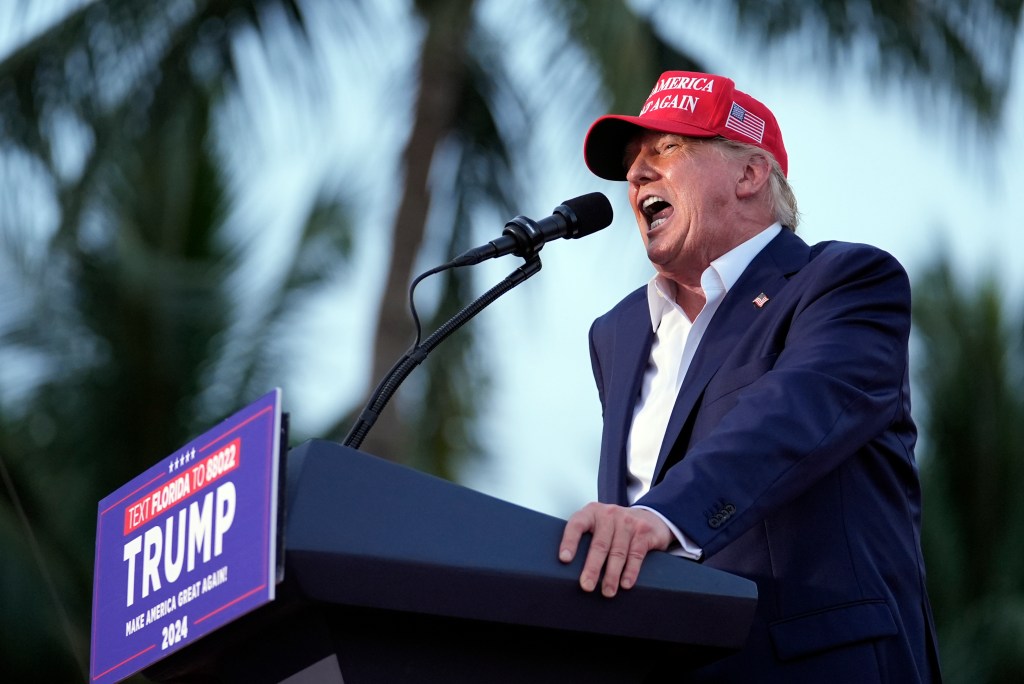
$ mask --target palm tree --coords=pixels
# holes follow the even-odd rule
[[[371,378],[380,380],[413,340],[406,286],[413,279],[430,217],[440,215],[448,220],[449,256],[470,247],[472,216],[481,205],[489,205],[511,218],[516,199],[525,192],[519,179],[530,160],[517,153],[545,113],[534,110],[516,77],[516,64],[499,51],[508,23],[488,21],[482,3],[471,0],[417,0],[413,5],[425,28],[419,48],[417,94],[410,134],[402,156],[402,195],[391,235],[392,250],[376,326]],[[425,371],[426,377],[412,381],[412,396],[389,406],[363,444],[363,449],[387,458],[413,461],[421,468],[452,477],[460,460],[485,452],[471,428],[488,383],[474,363],[472,328],[466,328],[448,340]],[[696,61],[676,50],[655,33],[650,23],[633,12],[625,2],[606,2],[595,12],[591,3],[565,0],[543,8],[517,5],[512,11],[536,14],[537,23],[529,26],[552,40],[534,57],[546,61],[551,89],[560,90],[559,82],[571,83],[580,72],[579,58],[570,49],[583,50],[598,66],[597,78],[631,106],[642,99],[652,74],[670,67],[699,68]],[[473,288],[470,274],[459,270],[445,272],[441,289],[449,295],[426,325],[435,327],[469,301]],[[622,37],[634,46],[630,60],[615,60],[597,48]],[[570,106],[573,124],[579,124],[587,114]],[[328,433],[340,439],[349,417]],[[436,180],[446,176],[456,179],[449,184]]]
[[[3,633],[0,655],[7,681],[69,681],[86,679],[95,509],[98,499],[274,383],[285,313],[324,282],[326,263],[344,263],[348,231],[336,197],[326,192],[302,208],[295,251],[279,253],[276,286],[262,293],[262,307],[243,307],[254,287],[246,278],[251,259],[227,234],[233,229],[231,179],[212,137],[234,73],[230,50],[233,34],[254,29],[272,8],[295,12],[291,2],[226,2],[199,4],[191,12],[169,3],[128,1],[87,4],[4,59],[0,89],[0,137],[5,187],[13,188],[1,210],[4,306],[0,314],[0,348],[6,368],[0,406],[0,575]]]

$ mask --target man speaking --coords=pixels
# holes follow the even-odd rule
[[[586,165],[602,179],[624,180],[654,277],[593,323],[590,335],[593,369],[604,414],[598,483],[599,503],[590,503],[569,518],[559,549],[560,560],[571,562],[585,533],[593,535],[580,578],[581,588],[611,597],[633,586],[649,550],[666,550],[757,582],[757,615],[743,650],[690,673],[686,662],[669,663],[665,673],[686,673],[686,681],[737,682],[937,682],[940,674],[919,538],[921,502],[914,452],[916,429],[910,413],[908,358],[910,287],[905,271],[890,254],[869,246],[834,241],[810,246],[795,234],[799,213],[787,179],[788,159],[778,122],[768,108],[720,75],[669,71],[661,76],[638,116],[603,116],[592,125],[583,147]]]

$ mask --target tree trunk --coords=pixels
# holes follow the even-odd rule
[[[428,182],[431,165],[437,147],[452,130],[460,92],[467,77],[467,67],[464,59],[465,37],[471,23],[473,8],[473,0],[436,0],[418,3],[421,15],[427,23],[427,33],[421,48],[419,90],[412,131],[403,155],[405,176],[403,193],[392,235],[392,248],[386,281],[376,327],[371,378],[372,388],[408,349],[415,337],[408,309],[408,287],[414,275],[413,268],[424,236],[431,198]],[[406,452],[406,426],[394,400],[383,411],[361,446],[363,450],[391,460],[402,461]]]

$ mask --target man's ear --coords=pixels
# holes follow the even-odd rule
[[[767,157],[762,154],[751,154],[742,168],[742,174],[737,183],[736,190],[738,199],[747,199],[757,195],[767,185],[771,172],[771,165]]]

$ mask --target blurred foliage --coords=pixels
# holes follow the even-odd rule
[[[946,681],[1007,683],[1024,681],[1024,498],[1019,491],[1024,481],[1024,319],[1024,314],[1010,315],[996,283],[991,279],[974,286],[965,285],[944,259],[915,281],[914,325],[922,347],[915,378],[923,396],[923,411],[918,408],[923,436],[920,457],[925,499],[923,542],[927,562],[930,594],[940,635],[940,649]]]
[[[0,661],[5,681],[86,681],[92,565],[97,500],[273,385],[282,348],[277,344],[281,317],[295,299],[316,290],[326,275],[304,249],[282,257],[282,283],[246,321],[238,317],[248,291],[234,291],[247,265],[244,251],[224,233],[231,201],[222,164],[211,141],[213,113],[230,87],[233,72],[231,37],[237,31],[254,29],[265,2],[200,3],[126,0],[88,4],[8,56],[0,68],[0,146],[5,200],[1,208],[0,351],[3,384],[0,396],[0,547],[5,550],[0,562]],[[346,221],[333,197],[323,196],[297,228],[300,243],[344,262]]]
[[[988,134],[1001,126],[1022,20],[1022,0],[939,1],[823,0],[814,3],[735,0],[735,23],[764,50],[779,49],[779,40],[793,39],[783,48],[796,58],[810,60],[815,66],[848,76],[851,68],[866,71],[873,84],[881,88],[908,89],[921,107],[921,113],[952,110],[953,115]],[[661,0],[661,6],[668,6],[671,0]]]

